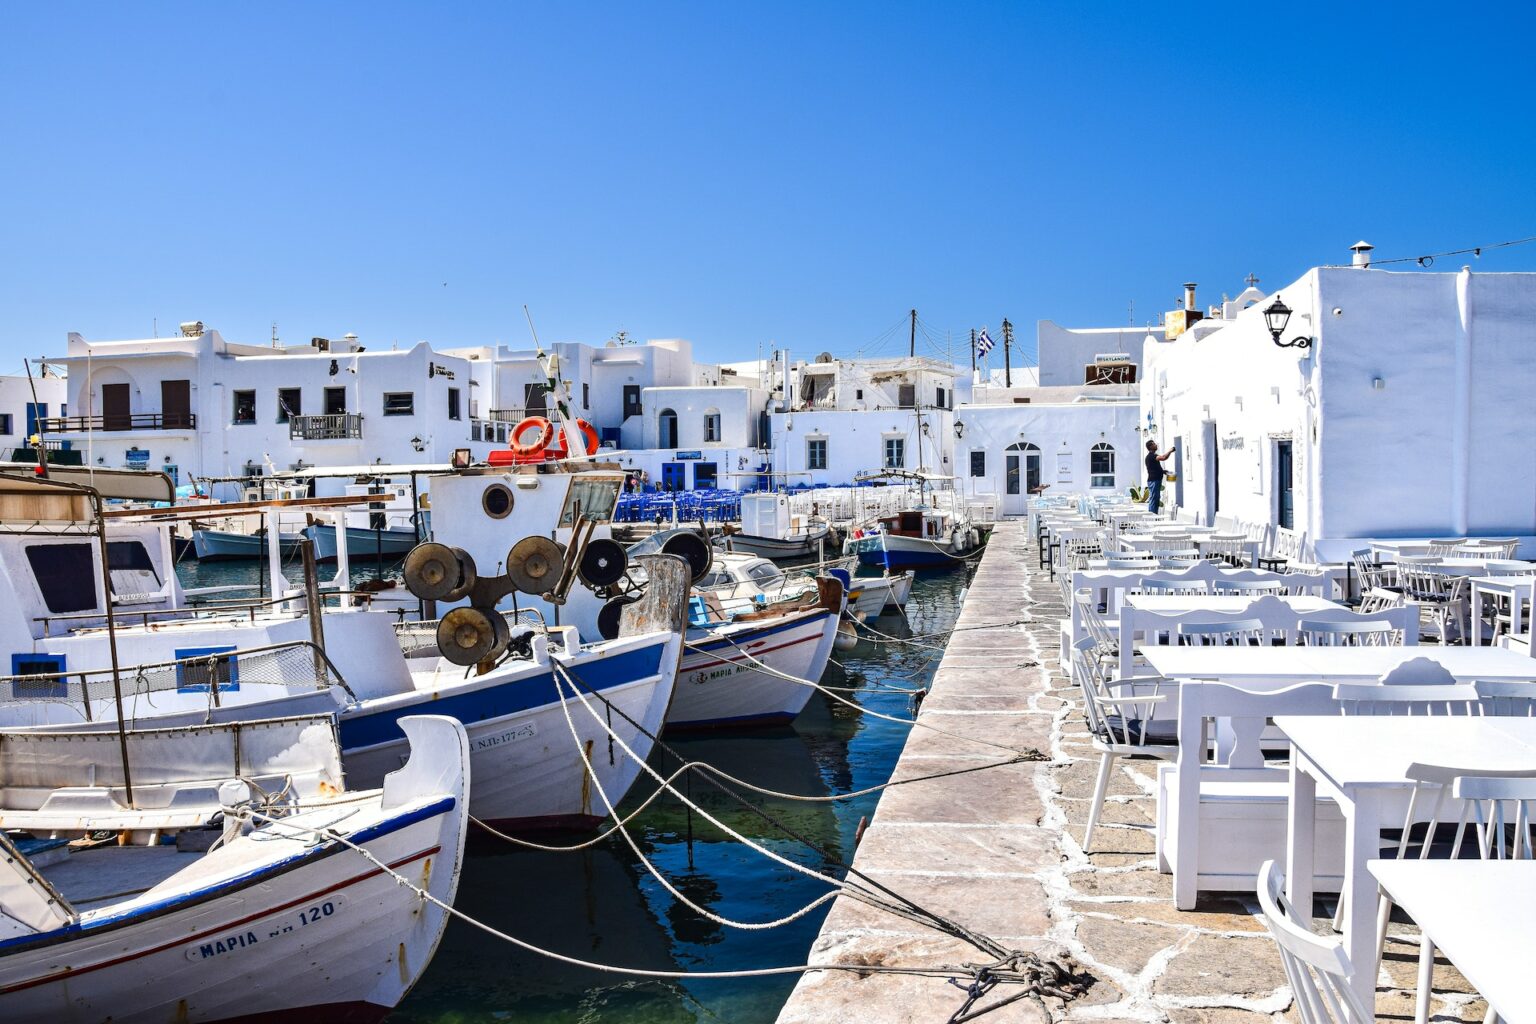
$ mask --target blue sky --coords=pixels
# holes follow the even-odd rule
[[[1192,5],[728,2],[708,4],[8,4],[0,13],[0,187],[5,265],[0,280],[0,361],[62,350],[66,331],[121,339],[199,317],[235,340],[296,342],[355,331],[369,344],[527,342],[526,302],[544,339],[602,342],[621,328],[638,337],[690,337],[704,359],[749,358],[775,344],[803,354],[865,350],[914,306],[935,337],[1011,317],[1028,348],[1040,317],[1079,327],[1157,319],[1191,279],[1212,302],[1251,271],[1278,287],[1366,236],[1388,258],[1536,235],[1536,63],[1529,59],[1532,7]],[[1536,244],[1483,256],[1480,270],[1536,270]]]

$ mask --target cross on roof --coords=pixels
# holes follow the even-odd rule
[[[1251,271],[1244,280],[1249,287],[1253,287],[1258,284],[1259,280]]]

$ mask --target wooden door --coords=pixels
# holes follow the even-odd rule
[[[107,384],[102,386],[102,410],[103,430],[126,430],[131,428],[130,395],[130,385],[124,384]]]
[[[161,385],[161,399],[162,425],[167,428],[189,428],[192,422],[190,394],[190,382],[186,380],[162,380]]]

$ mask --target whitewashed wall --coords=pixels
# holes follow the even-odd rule
[[[1028,497],[1021,475],[1020,495],[1007,495],[1007,457],[1014,444],[1032,444],[1039,448],[1041,481],[1058,493],[1124,493],[1141,479],[1138,424],[1139,408],[1134,402],[1094,402],[1051,405],[1039,404],[975,405],[956,410],[955,420],[964,426],[960,438],[954,442],[954,462],[961,486],[969,493],[997,495],[1001,515],[1023,514]],[[1090,487],[1091,450],[1095,444],[1108,444],[1114,449],[1115,483],[1111,489]],[[981,476],[972,476],[971,453],[984,452],[984,470]]]
[[[1139,367],[1143,343],[1150,331],[1144,327],[1074,329],[1063,327],[1048,319],[1037,322],[1037,341],[1039,358],[1038,383],[1042,387],[1080,385],[1085,382],[1085,366],[1093,363],[1097,354],[1124,353]],[[1162,327],[1151,329],[1152,336],[1162,338]]]

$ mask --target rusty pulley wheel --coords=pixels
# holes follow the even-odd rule
[[[510,629],[504,617],[493,609],[470,607],[461,607],[450,610],[440,621],[437,631],[438,648],[446,659],[456,665],[469,666],[497,656],[505,651],[510,641]]]
[[[560,576],[565,555],[564,546],[542,536],[530,536],[519,541],[508,552],[506,564],[506,574],[516,588],[523,593],[540,596],[551,589]]]
[[[611,539],[600,538],[589,541],[577,564],[577,571],[582,582],[592,589],[604,588],[615,583],[624,576],[628,566],[627,554],[622,545]]]

